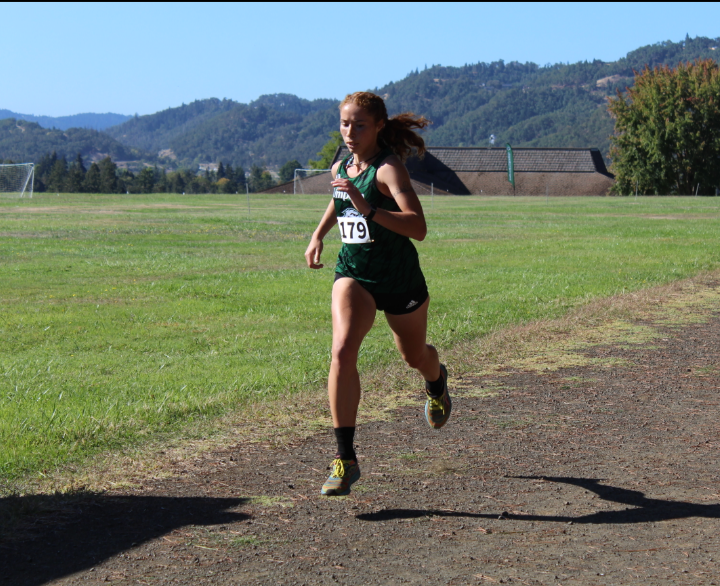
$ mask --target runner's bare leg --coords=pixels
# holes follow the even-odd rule
[[[395,342],[405,362],[411,367],[419,371],[426,380],[435,381],[440,378],[440,364],[438,354],[434,347],[426,343],[427,321],[429,302],[429,297],[420,307],[410,314],[400,315],[385,314],[389,325],[393,332]]]
[[[352,278],[342,278],[334,282],[332,297],[332,315],[333,331],[332,360],[328,380],[328,391],[330,406],[334,427],[355,427],[360,397],[360,383],[357,365],[359,350],[362,342],[374,323],[376,308],[373,296]]]

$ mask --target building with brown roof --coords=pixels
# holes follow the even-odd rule
[[[506,148],[456,147],[428,147],[424,158],[412,157],[406,162],[413,186],[418,194],[459,195],[487,195],[572,196],[607,195],[614,182],[614,176],[609,173],[599,150],[594,148],[513,148],[515,187],[508,181]],[[329,172],[304,180],[302,190],[306,193],[331,193]],[[272,192],[293,192],[293,181],[265,191]],[[342,145],[336,152],[333,163],[345,157],[350,152]]]

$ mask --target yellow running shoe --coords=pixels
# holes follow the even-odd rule
[[[425,407],[425,414],[428,424],[433,428],[438,429],[444,426],[450,416],[452,408],[452,402],[449,395],[447,384],[448,375],[445,366],[441,364],[440,368],[444,383],[444,392],[440,397],[435,398],[428,395]]]
[[[321,495],[332,496],[340,496],[349,494],[351,485],[360,478],[360,469],[358,463],[354,460],[345,460],[338,458],[332,462],[332,472],[323,486],[321,490]]]

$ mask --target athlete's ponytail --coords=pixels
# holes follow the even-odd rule
[[[403,161],[415,150],[420,157],[427,151],[423,138],[412,130],[426,128],[431,122],[423,116],[417,116],[409,111],[389,118],[383,99],[379,96],[370,92],[357,92],[347,95],[340,105],[340,108],[349,103],[357,105],[367,111],[376,121],[383,120],[385,124],[378,137],[380,144],[388,147]]]

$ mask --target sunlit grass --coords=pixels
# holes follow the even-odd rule
[[[327,371],[331,335],[329,307],[334,260],[339,246],[334,231],[326,238],[325,270],[306,270],[303,255],[309,237],[326,205],[327,196],[254,196],[249,214],[245,196],[110,196],[54,195],[0,202],[0,474],[8,478],[43,472],[65,462],[79,461],[100,450],[118,448],[162,434],[180,434],[192,420],[211,419],[256,399],[321,386]],[[557,316],[588,300],[663,283],[720,266],[720,200],[713,198],[500,198],[454,197],[423,200],[429,220],[428,238],[418,246],[432,296],[429,338],[441,349],[506,325]],[[382,317],[364,346],[360,361],[362,369],[399,360]]]

